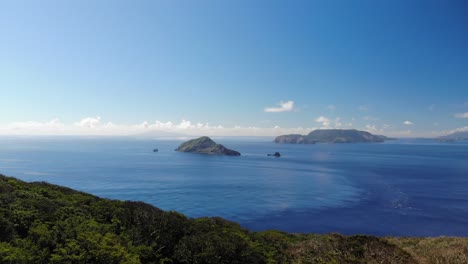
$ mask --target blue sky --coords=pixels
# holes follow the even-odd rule
[[[2,0],[0,6],[0,134],[129,134],[149,129],[163,129],[197,134],[204,133],[222,135],[273,135],[289,132],[305,132],[309,129],[324,127],[355,128],[383,134],[400,136],[431,136],[468,128],[468,5],[466,1],[271,1],[121,1],[117,0],[43,1]],[[266,109],[280,107],[283,102],[283,109]]]

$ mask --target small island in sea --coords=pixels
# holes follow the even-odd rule
[[[224,155],[231,156],[240,156],[241,154],[237,151],[227,148],[222,145],[215,142],[210,138],[205,136],[199,138],[187,141],[183,143],[175,150],[182,152],[190,152],[204,154]]]
[[[311,132],[307,135],[294,134],[277,136],[274,140],[275,143],[290,144],[304,144],[327,143],[366,143],[370,142],[374,143],[378,142],[382,142],[386,140],[390,140],[391,139],[381,135],[374,135],[370,133],[365,131],[361,131],[354,129],[319,129]]]

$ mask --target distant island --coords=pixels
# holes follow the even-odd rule
[[[436,140],[443,142],[452,142],[464,140],[468,140],[468,131],[461,131],[459,132],[455,132],[451,134],[443,136],[436,138]]]
[[[366,143],[370,142],[374,143],[378,142],[382,142],[386,140],[390,140],[390,138],[380,135],[374,135],[370,133],[365,131],[361,131],[353,129],[319,129],[311,132],[307,135],[294,134],[277,136],[274,140],[275,143],[288,144],[304,144],[327,143]]]
[[[209,137],[204,136],[199,138],[187,141],[181,144],[176,150],[182,152],[189,152],[205,154],[223,155],[234,156],[238,156],[242,155],[238,152],[227,148],[222,145],[215,142]]]

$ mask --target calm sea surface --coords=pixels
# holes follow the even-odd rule
[[[239,222],[242,226],[256,230],[275,229],[292,232],[338,232],[346,234],[398,235],[403,236],[432,236],[445,235],[468,236],[468,142],[440,143],[430,140],[412,139],[392,141],[379,144],[346,144],[278,145],[271,142],[271,138],[214,138],[219,142],[242,153],[241,157],[214,156],[174,152],[181,140],[143,140],[127,138],[76,138],[70,137],[50,138],[0,137],[0,173],[28,181],[46,181],[112,199],[144,201],[165,210],[176,210],[191,217],[218,216]],[[265,156],[278,150],[283,156],[279,158]],[[152,153],[153,148],[158,148],[160,152]]]

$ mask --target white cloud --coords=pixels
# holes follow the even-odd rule
[[[315,122],[320,123],[321,123],[321,128],[339,128],[345,126],[351,126],[351,124],[350,123],[346,124],[343,124],[340,117],[336,117],[335,119],[331,119],[324,116],[320,116],[314,120]]]
[[[338,118],[335,118],[334,123],[335,121],[335,127],[338,128],[343,126],[343,125],[341,121],[340,117],[336,117]]]
[[[367,121],[375,121],[379,120],[379,118],[370,116],[364,116],[363,119]]]
[[[456,118],[468,118],[468,112],[464,112],[466,113],[458,113],[454,115]]]
[[[171,121],[163,122],[157,121],[153,124],[149,124],[148,127],[148,128],[153,129],[169,129],[173,127],[174,125]]]
[[[332,111],[336,110],[336,106],[334,105],[328,105],[327,108]]]
[[[285,102],[281,101],[278,105],[280,107],[268,107],[264,108],[264,112],[288,112],[293,110],[294,108],[294,101],[289,101]]]
[[[468,131],[468,126],[466,126],[464,127],[457,128],[450,130],[443,131],[440,133],[444,135],[451,134],[457,132],[464,132]]]
[[[80,127],[87,128],[94,128],[98,127],[101,123],[101,119],[98,115],[97,117],[89,117],[81,119],[80,121],[75,123],[75,125]]]
[[[368,131],[373,132],[378,131],[378,130],[375,125],[373,125],[367,124],[365,127]]]
[[[368,109],[369,108],[365,105],[361,105],[357,108],[361,111],[367,111]]]
[[[191,122],[186,120],[182,120],[180,124],[175,127],[182,129],[187,129],[192,127],[192,126]]]
[[[408,120],[407,120],[402,123],[405,125],[413,125],[414,123]]]
[[[315,122],[321,123],[323,128],[329,128],[330,124],[330,120],[327,118],[323,116],[321,116],[317,118],[316,117]]]
[[[380,127],[380,128],[375,125],[368,124],[365,126],[365,130],[372,133],[377,133],[382,134],[386,133],[386,129],[390,127],[389,126],[385,124]]]
[[[8,125],[7,126],[8,129],[21,131],[22,130],[33,130],[42,131],[50,129],[54,129],[59,130],[63,129],[66,126],[58,119],[52,119],[52,120],[44,122],[31,121],[21,122],[15,122]]]

